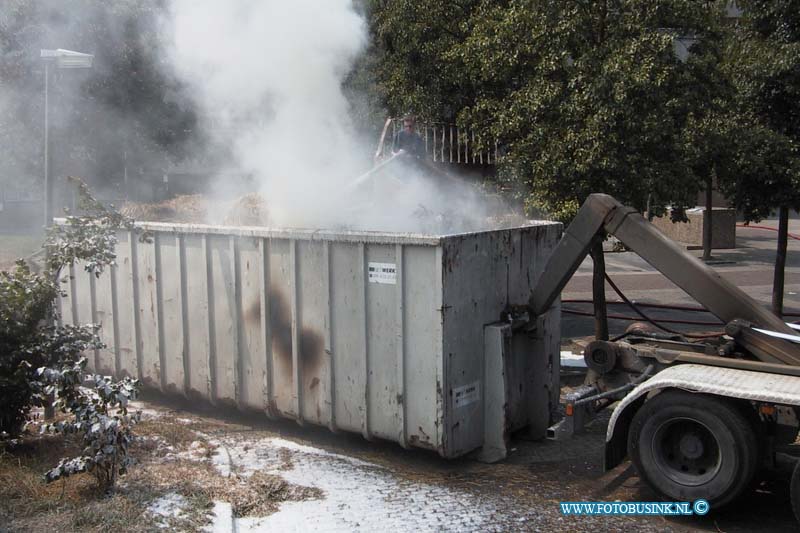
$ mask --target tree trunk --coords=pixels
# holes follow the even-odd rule
[[[779,208],[779,222],[777,250],[774,269],[774,275],[772,299],[772,310],[779,318],[783,315],[784,281],[784,273],[786,260],[788,239],[788,220],[789,212],[788,207],[783,206]]]
[[[706,180],[705,199],[705,208],[703,214],[703,260],[708,262],[712,257],[712,223],[713,204],[712,187],[712,178],[710,177]]]
[[[595,325],[595,336],[597,340],[608,340],[609,336],[607,312],[605,293],[605,266],[603,250],[603,240],[598,240],[592,247],[591,254],[593,261],[593,278],[592,282]]]

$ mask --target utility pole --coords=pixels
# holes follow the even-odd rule
[[[605,295],[605,267],[603,247],[603,239],[598,239],[593,245],[590,253],[593,261],[593,276],[592,280],[593,298],[593,303],[595,319],[595,338],[598,340],[609,340],[609,332],[607,312],[607,307]]]
[[[42,48],[40,55],[45,67],[44,140],[44,226],[48,227],[52,224],[53,188],[51,162],[50,129],[50,70],[52,65],[58,69],[88,69],[92,67],[94,55],[62,49],[50,50]]]

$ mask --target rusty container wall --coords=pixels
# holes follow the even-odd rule
[[[106,348],[90,354],[90,368],[101,373],[139,377],[148,388],[264,412],[269,415],[399,442],[402,446],[433,449],[445,457],[457,457],[483,444],[484,326],[497,321],[507,304],[523,304],[561,233],[561,224],[543,223],[511,229],[441,237],[403,234],[314,232],[145,222],[139,226],[152,232],[152,242],[140,242],[134,233],[120,232],[116,265],[97,279],[74,267],[61,308],[64,323],[100,323]],[[556,380],[559,336],[557,329],[557,307],[547,314],[555,326],[537,342],[531,357],[555,358]]]

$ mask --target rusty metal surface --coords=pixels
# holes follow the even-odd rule
[[[431,449],[448,458],[462,455],[484,444],[483,396],[470,392],[467,401],[455,401],[459,391],[484,391],[483,325],[498,321],[505,306],[523,303],[560,234],[560,224],[546,223],[507,230],[446,236],[237,228],[184,224],[149,223],[140,225],[154,234],[152,243],[140,243],[132,233],[120,232],[117,264],[97,280],[75,267],[62,306],[64,323],[100,322],[107,347],[91,357],[90,368],[106,374],[138,376],[147,386],[169,393],[265,412],[270,415],[397,442],[403,446]],[[533,357],[558,358],[558,308],[547,315],[552,331],[536,340]],[[549,410],[550,404],[530,407]]]

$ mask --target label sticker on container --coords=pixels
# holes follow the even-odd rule
[[[480,382],[478,381],[457,388],[453,390],[454,406],[456,408],[463,407],[479,400],[480,398]]]
[[[397,269],[395,263],[390,263],[368,262],[368,282],[373,283],[390,284],[395,285],[397,282]]]

